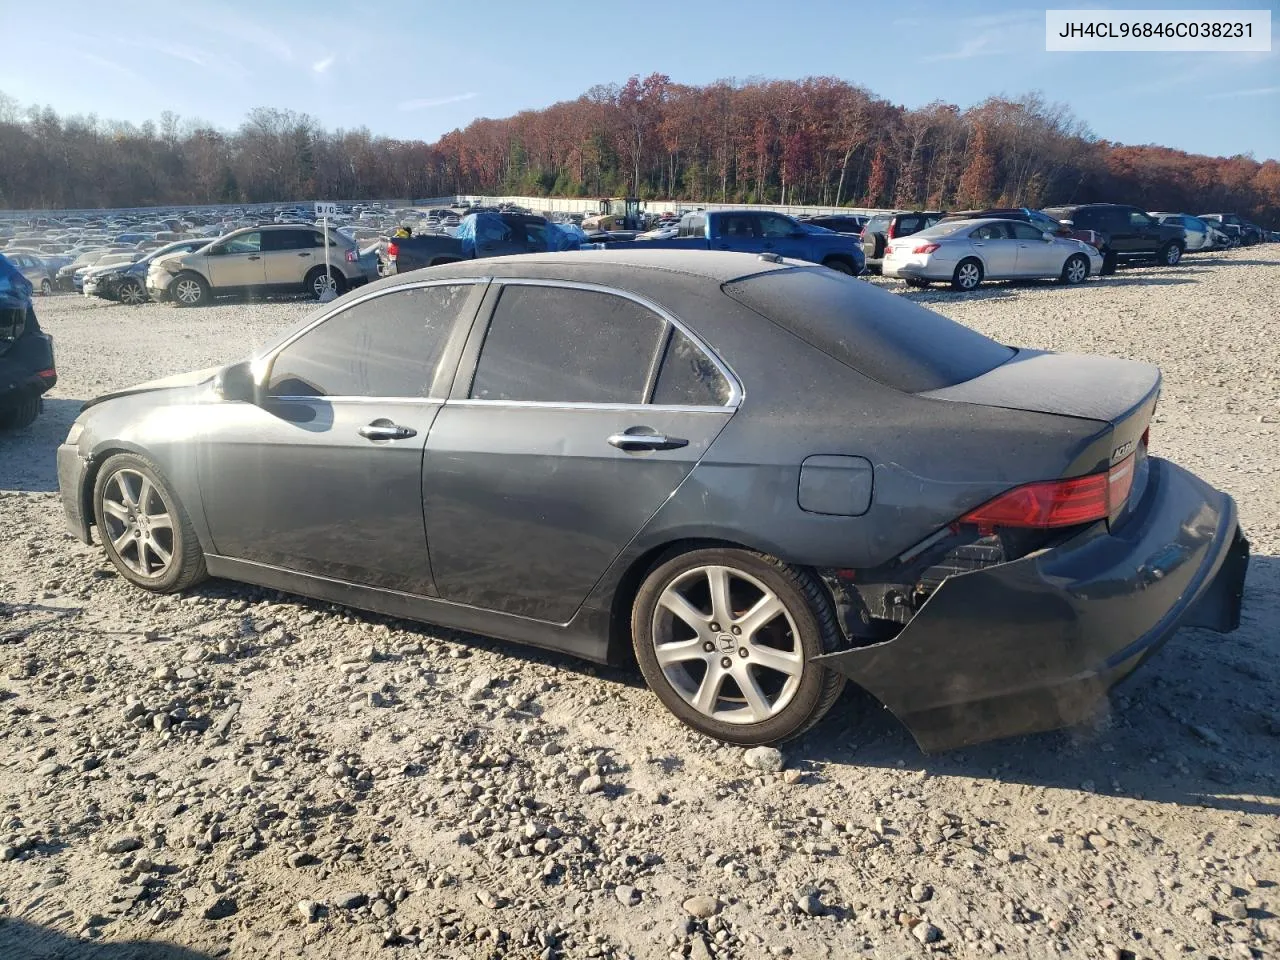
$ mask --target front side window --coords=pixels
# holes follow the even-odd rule
[[[979,241],[1001,240],[1008,239],[1002,224],[996,223],[989,223],[976,228],[970,235],[971,239]]]
[[[763,214],[758,216],[762,236],[773,238],[788,237],[794,232],[795,228],[792,221],[784,217],[776,215]]]
[[[1146,214],[1137,210],[1133,210],[1129,212],[1129,222],[1132,227],[1141,228],[1146,228],[1153,225],[1152,219]]]
[[[753,238],[757,235],[756,219],[755,215],[725,215],[722,221],[722,235],[727,237],[748,238]]]
[[[450,284],[396,290],[355,304],[330,317],[282,349],[273,361],[269,385],[270,396],[428,398],[448,336],[464,309],[474,285]]]
[[[1011,222],[1006,225],[1012,229],[1015,239],[1024,240],[1042,240],[1045,231],[1026,223],[1020,222]]]
[[[666,324],[656,313],[628,299],[602,292],[562,287],[510,284],[503,289],[493,315],[477,365],[470,396],[475,399],[499,401],[533,401],[571,403],[643,403],[651,365]]]
[[[222,246],[227,254],[236,254],[257,253],[261,252],[261,232],[251,232],[228,239]]]

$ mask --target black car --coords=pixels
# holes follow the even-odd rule
[[[55,385],[57,378],[51,337],[40,329],[32,302],[32,285],[4,256],[0,253],[0,430],[18,429],[29,425],[40,413],[43,395]]]
[[[873,215],[864,225],[861,233],[866,269],[871,272],[880,272],[885,249],[890,240],[915,234],[935,224],[946,215],[946,211],[911,211]]]
[[[821,215],[802,219],[802,222],[837,232],[853,234],[860,234],[869,218],[861,215]]]
[[[67,529],[87,543],[93,530],[122,577],[152,592],[183,590],[209,574],[613,662],[633,656],[657,697],[695,730],[736,744],[770,743],[800,734],[821,719],[850,678],[898,716],[927,750],[1076,722],[1182,625],[1235,629],[1248,554],[1232,499],[1176,465],[1147,454],[1146,438],[1161,386],[1157,367],[1126,360],[1010,348],[905,299],[828,268],[739,252],[589,251],[461,262],[382,280],[329,304],[240,363],[129,388],[87,403],[56,458]]]
[[[1066,225],[1095,231],[1102,235],[1105,244],[1100,248],[1104,258],[1102,274],[1112,274],[1119,263],[1150,262],[1170,267],[1179,263],[1186,248],[1186,233],[1181,225],[1162,223],[1139,208],[1124,204],[1094,203],[1081,205],[1045,208],[1043,212]]]
[[[1246,235],[1245,222],[1237,213],[1212,213],[1198,215],[1200,219],[1207,221],[1218,227],[1231,238],[1235,246],[1249,245],[1254,241]]]

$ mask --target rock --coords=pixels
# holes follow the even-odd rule
[[[306,851],[298,851],[289,855],[287,861],[290,867],[299,868],[312,865],[319,863],[319,859],[311,853]]]
[[[319,914],[320,905],[316,901],[304,899],[298,902],[297,907],[298,912],[305,918],[308,923],[315,922]]]
[[[180,680],[190,680],[194,679],[198,676],[198,672],[193,666],[183,666],[176,671],[176,677]]]
[[[783,770],[784,760],[782,753],[775,748],[762,746],[747,750],[744,756],[744,762],[748,768],[767,773],[775,773]]]
[[[0,862],[6,862],[14,860],[18,854],[17,848],[11,845],[5,845],[0,848]]]
[[[809,916],[816,916],[821,915],[825,910],[817,893],[810,892],[801,896],[797,899],[797,906],[801,912]]]
[[[171,666],[166,665],[161,667],[156,668],[153,675],[156,680],[167,681],[175,679],[177,675],[175,669]]]
[[[372,903],[371,908],[371,912],[375,918],[384,919],[390,916],[394,909],[392,905],[387,900],[379,898]]]
[[[684,902],[684,912],[701,920],[706,920],[716,915],[720,909],[720,901],[715,898],[701,894],[695,897],[691,897]]]
[[[363,906],[368,902],[368,897],[362,892],[349,890],[338,893],[333,899],[334,906],[340,909],[353,910]]]
[[[793,785],[800,783],[804,777],[803,771],[796,769],[788,769],[783,774],[783,779],[786,784]]]
[[[486,674],[480,674],[472,679],[467,686],[463,699],[467,701],[476,701],[484,698],[487,694],[488,690],[492,683],[493,678]]]
[[[911,898],[914,903],[923,903],[929,901],[933,894],[933,890],[930,885],[917,883],[913,886],[910,891]]]
[[[689,960],[713,960],[713,956],[710,950],[706,940],[702,935],[695,935],[690,942]]]
[[[221,920],[238,913],[238,906],[235,900],[228,896],[220,895],[209,898],[205,903],[201,912],[203,917],[208,920]]]
[[[1108,944],[1103,947],[1103,956],[1104,960],[1123,960],[1123,951],[1117,946],[1113,944]]]
[[[189,647],[184,653],[182,658],[185,663],[192,664],[196,663],[202,660],[204,656],[204,649],[198,644]]]
[[[557,743],[553,741],[549,741],[542,746],[541,752],[544,757],[550,757],[562,753],[562,747]]]
[[[637,906],[641,901],[641,892],[634,887],[629,885],[621,885],[615,888],[615,895],[617,899],[623,906],[630,907]]]
[[[598,775],[592,775],[585,778],[579,786],[579,793],[585,795],[600,792],[604,786],[604,780]]]
[[[1235,920],[1245,920],[1248,916],[1248,908],[1244,901],[1237,899],[1233,899],[1226,905],[1225,912],[1228,917]]]
[[[933,943],[942,938],[941,930],[926,921],[916,924],[911,930],[911,935],[923,944]]]
[[[503,905],[503,901],[491,891],[487,889],[481,889],[476,892],[475,896],[477,901],[483,906],[489,909],[498,909]]]
[[[41,764],[35,768],[34,773],[39,776],[46,777],[52,777],[66,769],[62,764],[55,760],[50,760]]]
[[[172,718],[166,713],[162,712],[158,712],[152,715],[151,720],[152,725],[157,732],[162,732],[168,730],[172,725]]]
[[[133,834],[125,834],[104,842],[100,847],[100,851],[107,854],[116,855],[140,849],[144,844],[140,836]]]
[[[1212,925],[1215,921],[1215,916],[1212,910],[1204,906],[1200,906],[1193,910],[1191,916],[1196,923],[1203,925]]]
[[[1224,745],[1224,740],[1216,731],[1204,725],[1192,724],[1189,729],[1205,743],[1216,747],[1220,747]]]

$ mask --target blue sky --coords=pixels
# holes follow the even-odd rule
[[[1280,157],[1280,49],[1267,53],[1049,53],[1044,50],[1044,9],[1100,5],[1070,0],[1035,6],[1013,2],[841,0],[645,0],[629,3],[484,0],[331,3],[326,0],[119,0],[115,3],[56,0],[51,4],[5,0],[3,20],[11,41],[0,61],[0,90],[23,103],[47,104],[59,111],[141,122],[168,110],[226,128],[235,128],[254,105],[287,108],[312,114],[329,128],[367,126],[373,133],[430,140],[479,116],[497,117],[575,97],[595,83],[623,82],[630,74],[665,73],[681,83],[702,84],[719,78],[839,76],[907,107],[939,99],[968,106],[989,96],[1041,90],[1049,100],[1066,102],[1101,138],[1128,143],[1158,143],[1219,156],[1250,152],[1259,159]],[[1111,8],[1271,8],[1274,29],[1280,28],[1279,0],[1120,1]]]

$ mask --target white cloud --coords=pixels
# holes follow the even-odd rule
[[[318,74],[323,74],[332,66],[335,61],[335,56],[331,54],[322,59],[317,61],[312,64],[312,70]]]
[[[1280,86],[1270,86],[1237,90],[1207,95],[1201,98],[1205,100],[1215,100],[1230,99],[1238,97],[1264,96],[1280,93]]]
[[[397,104],[397,109],[401,111],[413,111],[466,101],[476,97],[478,93],[472,92],[455,95],[433,98],[422,98],[403,101]]]

